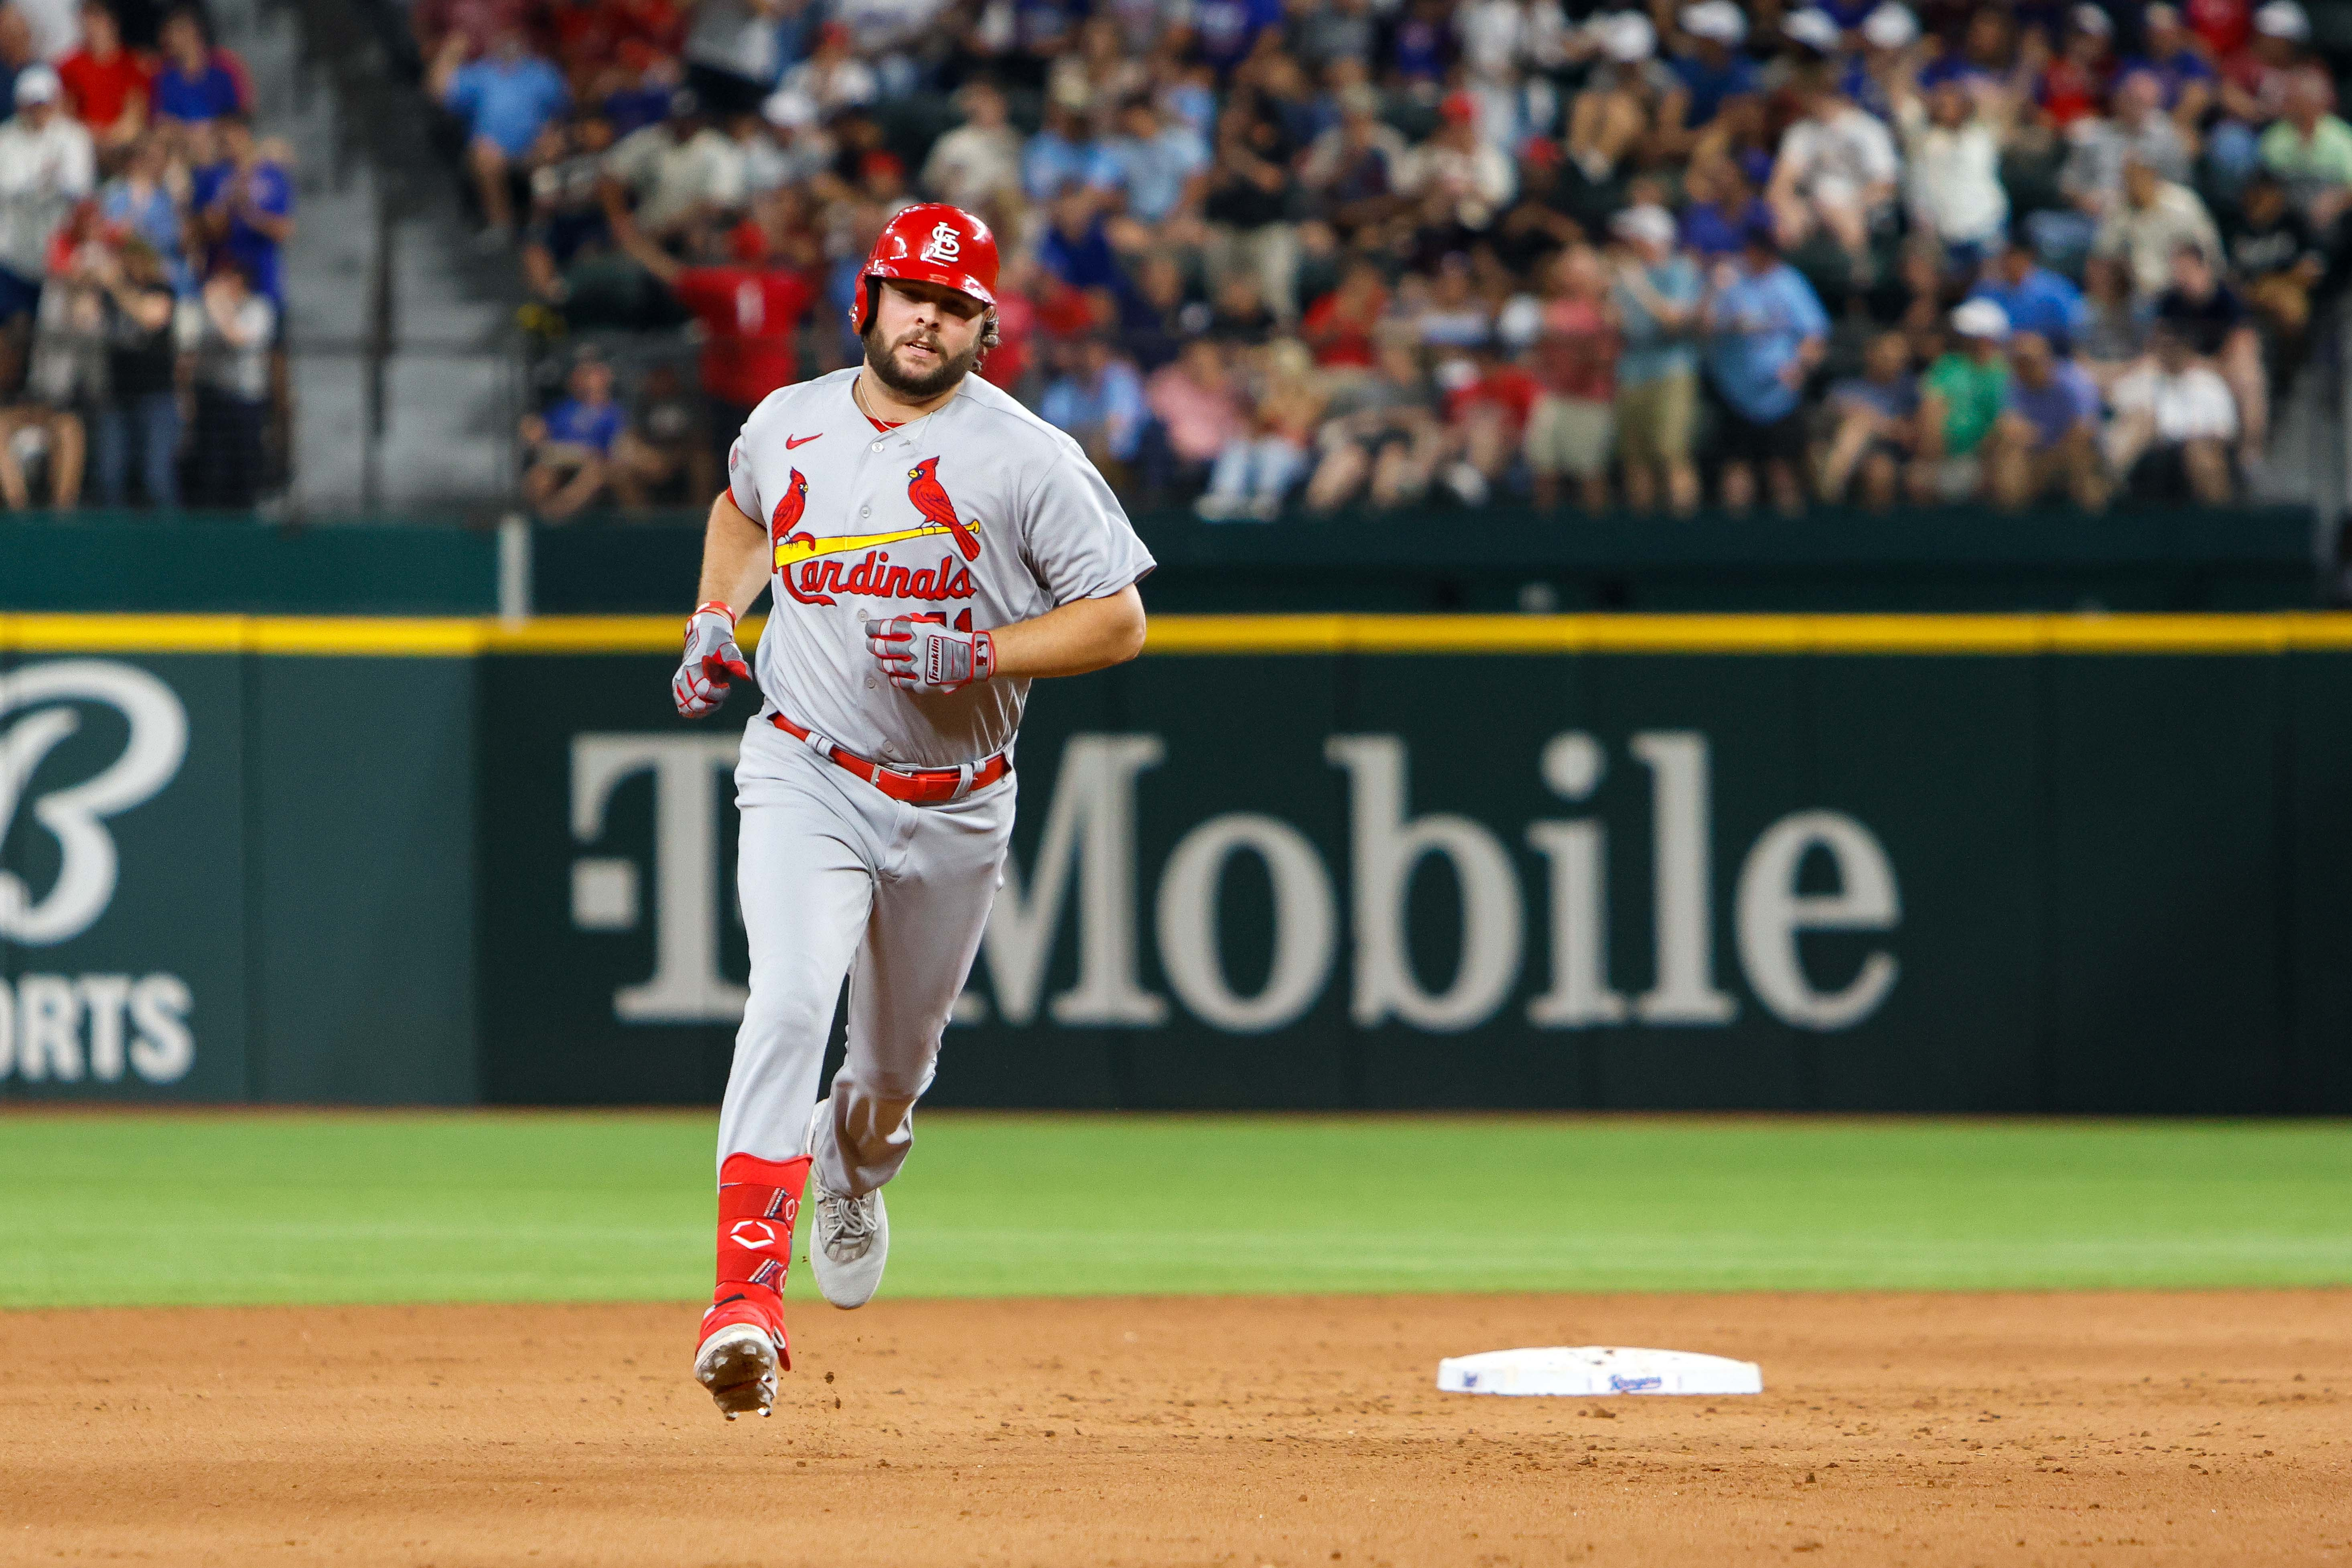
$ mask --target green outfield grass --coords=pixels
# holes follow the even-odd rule
[[[897,1295],[1363,1291],[2175,1287],[2352,1283],[2352,1126],[2337,1123],[1901,1121],[1768,1119],[1120,1117],[930,1114],[890,1202],[895,1241],[887,1290]],[[87,1113],[0,1115],[0,1305],[692,1299],[709,1288],[711,1116],[662,1113]]]

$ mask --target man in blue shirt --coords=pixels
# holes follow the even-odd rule
[[[1119,135],[1108,142],[1106,153],[1118,171],[1129,216],[1156,226],[1176,208],[1185,194],[1187,184],[1208,163],[1208,151],[1198,134],[1181,123],[1166,124],[1150,97],[1139,95],[1127,102],[1120,110]]]
[[[294,195],[290,174],[276,155],[255,139],[248,121],[240,114],[220,119],[219,144],[226,162],[192,176],[192,203],[199,207],[205,230],[222,253],[236,261],[255,293],[268,299],[282,316],[284,303],[280,261],[280,249],[292,234]]]
[[[2041,334],[2063,354],[2088,321],[2087,307],[2078,289],[2066,279],[2036,264],[2032,251],[2021,238],[1990,260],[1969,298],[1991,300],[2001,307],[2013,330]]]
[[[511,241],[514,230],[512,184],[514,174],[526,165],[541,132],[569,103],[569,89],[552,63],[530,54],[520,30],[503,29],[486,56],[464,64],[467,43],[462,33],[453,32],[435,63],[427,85],[432,96],[467,121],[469,138],[467,154],[488,226],[483,237],[488,247],[502,247]]]
[[[2096,511],[2105,505],[2110,486],[2098,442],[2101,396],[2085,371],[2054,353],[2048,341],[2037,331],[2014,331],[2009,344],[2011,372],[2004,407],[1987,447],[1994,497],[2004,508],[2021,508],[2060,486],[2081,507]]]
[[[1780,260],[1769,219],[1748,226],[1739,260],[1718,263],[1703,311],[1708,374],[1725,406],[1721,500],[1727,509],[1743,512],[1756,499],[1756,467],[1763,466],[1775,505],[1784,513],[1799,511],[1804,504],[1799,472],[1806,452],[1801,401],[1806,378],[1825,353],[1828,318],[1814,290],[1797,271]]]
[[[1747,21],[1739,7],[1727,0],[1705,0],[1684,10],[1681,22],[1690,45],[1668,62],[1682,89],[1683,108],[1678,122],[1660,126],[1661,149],[1672,156],[1686,157],[1696,144],[1698,132],[1716,120],[1727,100],[1758,92],[1762,81],[1757,63],[1738,50],[1746,36]],[[1670,99],[1663,118],[1674,121]]]
[[[523,477],[524,497],[538,515],[551,521],[570,516],[597,498],[613,479],[614,447],[626,425],[626,414],[613,396],[614,376],[609,363],[583,352],[569,374],[568,395],[541,416],[528,416],[520,423],[520,435],[530,464]]]
[[[1074,184],[1107,193],[1120,184],[1119,166],[1094,136],[1084,115],[1064,105],[1050,106],[1044,128],[1030,140],[1023,154],[1022,177],[1024,188],[1032,202],[1042,205],[1053,202],[1067,187]]]
[[[1075,361],[1048,386],[1037,408],[1038,416],[1078,440],[1091,460],[1116,482],[1136,458],[1148,416],[1140,378],[1133,366],[1116,355],[1107,337],[1092,333],[1076,345],[1064,344],[1058,352]]]

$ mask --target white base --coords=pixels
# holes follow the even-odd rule
[[[1757,1363],[1692,1352],[1638,1348],[1589,1346],[1528,1348],[1498,1351],[1441,1360],[1436,1386],[1444,1392],[1517,1395],[1595,1396],[1620,1394],[1733,1395],[1761,1394],[1763,1382]]]

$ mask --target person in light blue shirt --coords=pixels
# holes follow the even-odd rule
[[[1049,204],[1072,184],[1107,192],[1118,187],[1122,172],[1106,149],[1093,138],[1083,116],[1066,108],[1051,109],[1045,127],[1032,138],[1023,154],[1022,175],[1024,189],[1033,202]]]
[[[2088,322],[2088,309],[2079,289],[2063,277],[2037,265],[2030,247],[2015,243],[1990,260],[1969,298],[1991,300],[2001,307],[2014,331],[2038,332],[2063,355]]]
[[[488,226],[485,239],[500,244],[511,239],[514,226],[511,184],[514,172],[526,162],[543,130],[568,106],[571,94],[562,76],[551,63],[530,53],[521,32],[508,28],[480,59],[464,64],[465,37],[456,32],[436,61],[427,85],[434,98],[468,122],[468,156]]]
[[[1126,102],[1119,114],[1120,134],[1108,143],[1105,152],[1119,172],[1119,184],[1126,194],[1128,214],[1144,223],[1157,225],[1169,216],[1183,199],[1187,184],[1209,163],[1207,147],[1198,134],[1181,123],[1166,124],[1150,98],[1139,96]]]
[[[1763,468],[1776,506],[1784,512],[1797,512],[1804,503],[1799,476],[1806,449],[1801,406],[1805,380],[1825,353],[1828,318],[1813,289],[1797,271],[1781,261],[1769,221],[1749,226],[1739,260],[1719,264],[1702,313],[1707,338],[1706,370],[1726,407],[1721,499],[1727,510],[1745,510],[1756,498],[1756,468]]]
[[[1108,339],[1096,335],[1059,351],[1074,359],[1048,387],[1036,409],[1040,418],[1076,438],[1097,467],[1112,474],[1135,459],[1149,415],[1140,377],[1132,365],[1116,355]]]
[[[1675,227],[1672,216],[1656,205],[1639,205],[1617,213],[1611,229],[1625,246],[1613,291],[1622,347],[1616,367],[1617,441],[1627,501],[1637,512],[1654,510],[1662,473],[1669,503],[1676,513],[1688,513],[1697,506],[1699,487],[1691,455],[1699,355],[1695,331],[1705,289],[1696,264],[1675,249]]]

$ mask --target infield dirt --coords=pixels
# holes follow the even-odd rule
[[[2174,1293],[884,1300],[852,1315],[795,1302],[795,1363],[772,1420],[724,1424],[687,1376],[696,1311],[681,1306],[130,1310],[0,1313],[0,1561],[234,1564],[1211,1564],[1907,1563],[2352,1563],[2352,1290]],[[1768,1392],[1748,1399],[1517,1400],[1436,1394],[1441,1355],[1544,1343],[1630,1343],[1704,1351],[1760,1361]]]

